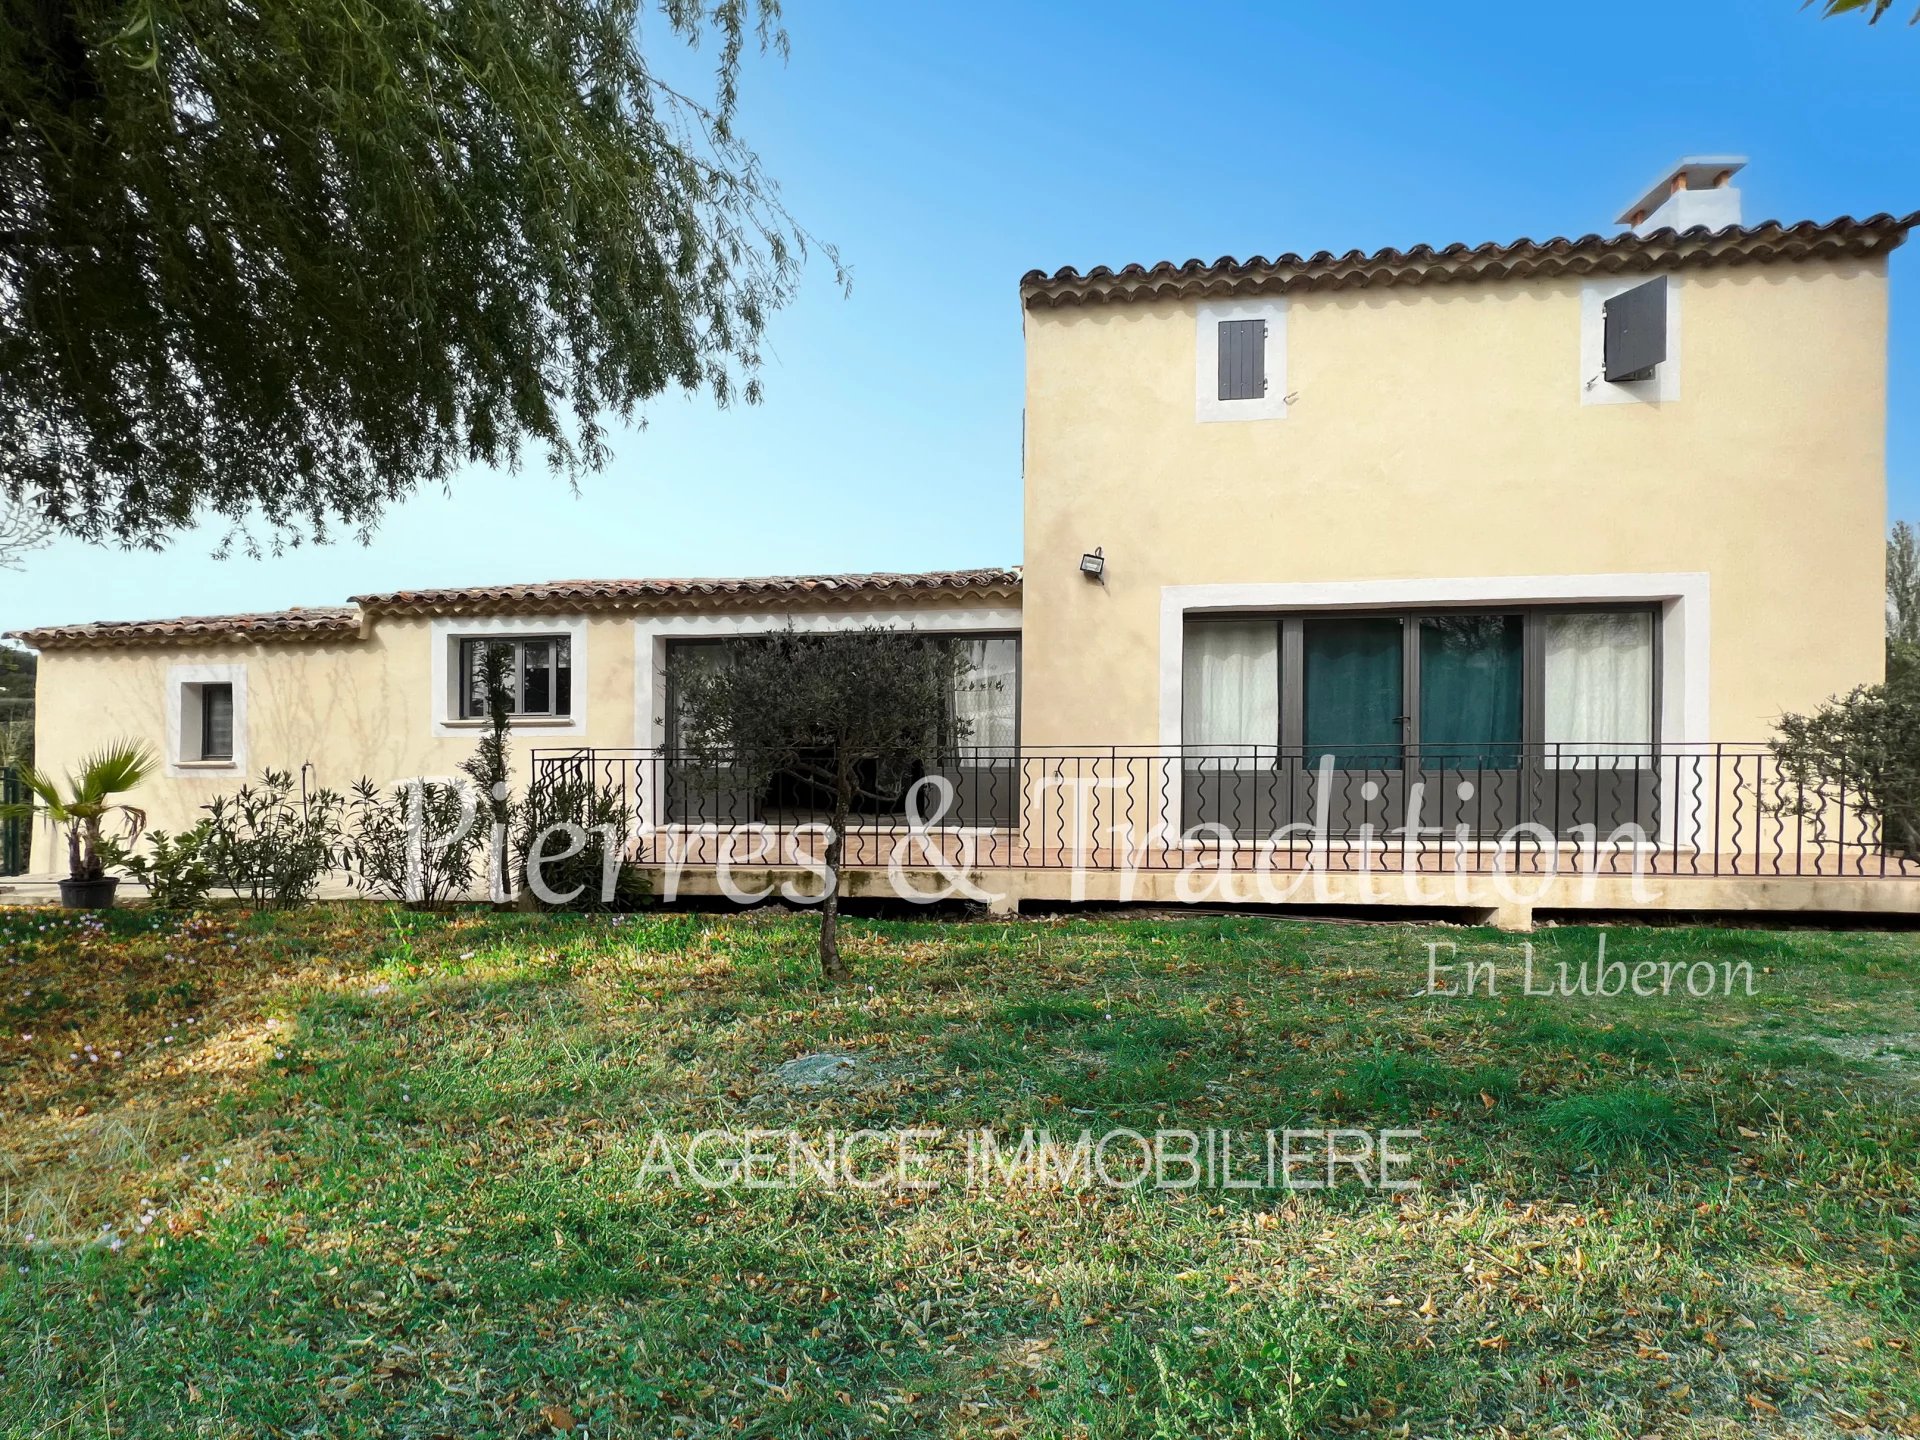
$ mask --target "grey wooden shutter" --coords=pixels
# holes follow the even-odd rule
[[[1266,390],[1265,361],[1266,322],[1260,318],[1218,322],[1218,398],[1223,401],[1264,397]]]
[[[1666,360],[1667,308],[1667,279],[1662,277],[1610,298],[1603,306],[1604,340],[1604,378],[1610,382],[1638,380],[1650,377],[1656,366]]]

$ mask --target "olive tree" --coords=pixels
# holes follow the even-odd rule
[[[1920,664],[1896,664],[1884,684],[1860,686],[1804,715],[1784,715],[1772,745],[1783,776],[1809,797],[1788,807],[1815,813],[1822,797],[1844,793],[1857,812],[1879,821],[1883,846],[1890,852],[1920,860]]]
[[[1784,715],[1772,744],[1783,778],[1795,784],[1798,798],[1784,807],[1790,812],[1817,813],[1828,796],[1845,794],[1857,812],[1879,822],[1883,847],[1892,852],[1920,859],[1920,548],[1911,525],[1901,521],[1893,527],[1886,550],[1886,671],[1883,683],[1859,686],[1804,715]]]
[[[787,631],[727,643],[717,664],[698,664],[683,653],[670,662],[670,681],[677,699],[679,760],[714,786],[762,791],[782,774],[815,791],[824,802],[826,842],[819,950],[823,974],[833,980],[847,974],[838,946],[839,900],[849,821],[858,805],[891,809],[920,774],[933,767],[940,746],[966,740],[967,721],[952,714],[951,697],[972,669],[966,651],[945,638],[871,624],[863,629],[827,633]]]

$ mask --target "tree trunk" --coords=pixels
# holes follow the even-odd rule
[[[1902,844],[1905,857],[1909,859],[1920,859],[1920,822],[1917,822],[1913,811],[1903,807],[1893,827]]]
[[[820,957],[823,976],[830,980],[842,980],[849,974],[838,949],[839,898],[846,831],[851,802],[851,776],[843,753],[837,764],[834,807],[830,822],[830,833],[826,853],[827,877],[821,918]]]

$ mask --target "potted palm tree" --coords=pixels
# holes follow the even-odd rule
[[[112,797],[137,787],[154,768],[154,755],[145,744],[123,740],[87,758],[78,773],[68,775],[64,794],[50,776],[29,765],[21,769],[18,776],[32,798],[0,807],[0,816],[29,819],[39,814],[66,829],[70,876],[60,882],[61,902],[66,908],[111,908],[119,878],[106,876],[101,851],[104,823],[111,815],[121,816],[130,845],[145,828],[146,814],[136,807],[115,801]]]

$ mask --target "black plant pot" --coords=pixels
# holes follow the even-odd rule
[[[92,880],[66,879],[59,882],[62,907],[73,909],[105,909],[114,907],[115,894],[119,881],[118,877],[105,877]]]

